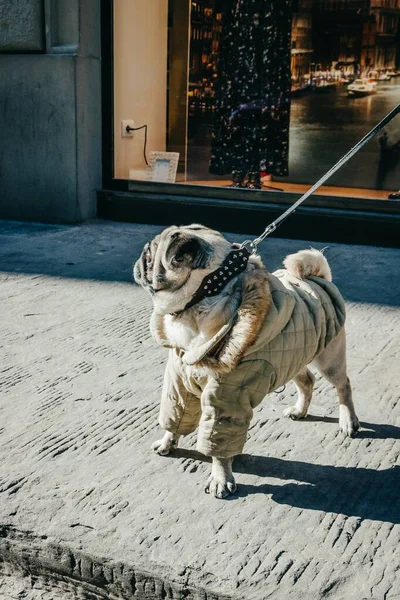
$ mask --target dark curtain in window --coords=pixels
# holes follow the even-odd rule
[[[216,102],[210,165],[210,173],[222,175],[238,171],[256,172],[263,171],[278,176],[286,176],[288,172],[289,125],[291,76],[290,72],[291,26],[292,15],[291,0],[226,0],[222,35],[218,66],[218,78],[216,86]]]

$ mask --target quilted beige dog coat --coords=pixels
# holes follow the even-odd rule
[[[221,457],[230,457],[241,453],[247,436],[247,431],[255,408],[265,396],[293,378],[305,366],[312,362],[338,334],[344,325],[345,317],[344,300],[335,285],[325,279],[314,277],[302,280],[290,275],[285,269],[268,276],[272,297],[272,304],[256,342],[247,352],[233,371],[217,378],[204,376],[204,372],[182,363],[182,351],[170,350],[163,388],[159,421],[162,428],[173,433],[187,435],[198,427],[197,450],[206,455]]]

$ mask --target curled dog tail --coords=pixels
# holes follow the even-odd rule
[[[330,267],[325,257],[321,251],[312,248],[308,250],[303,250],[287,256],[283,263],[286,269],[294,276],[303,279],[307,278],[310,276],[315,276],[323,278],[329,281],[332,281],[332,276]]]

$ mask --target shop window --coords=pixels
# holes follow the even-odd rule
[[[152,179],[143,157],[153,152],[179,154],[175,183],[195,185],[249,187],[249,172],[253,177],[253,187],[266,190],[302,191],[319,178],[367,132],[398,103],[400,96],[400,0],[292,0],[280,0],[272,17],[261,10],[259,14],[241,14],[239,8],[246,5],[235,0],[114,0],[114,124],[114,171],[116,179],[126,179],[132,182]],[[400,122],[396,119],[333,177],[323,194],[385,199],[400,186]],[[121,122],[132,119],[136,128],[147,124],[147,147],[144,129],[122,138]],[[250,38],[243,38],[242,54],[237,52],[239,31],[235,27],[235,20],[244,23],[243,32],[251,32]],[[235,181],[235,172],[242,168],[245,172],[243,181]],[[261,41],[262,53],[250,42],[253,38]],[[232,8],[237,7],[233,20]],[[229,152],[235,153],[231,161]]]

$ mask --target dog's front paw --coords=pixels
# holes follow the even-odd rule
[[[232,471],[232,458],[221,458],[213,457],[212,471],[205,487],[205,492],[217,498],[221,499],[226,497],[230,494],[235,492],[236,486]]]
[[[295,420],[305,418],[307,414],[307,410],[301,409],[295,405],[287,408],[282,412],[285,417],[289,417]]]
[[[349,437],[354,437],[359,429],[360,425],[359,421],[355,413],[351,413],[346,406],[340,406],[339,423],[339,427],[341,432],[345,435]]]
[[[169,454],[171,450],[177,447],[179,439],[178,435],[170,433],[171,432],[166,432],[162,439],[157,440],[151,445],[152,450],[160,455],[165,456]]]
[[[236,488],[236,484],[232,475],[229,479],[218,477],[211,475],[209,478],[205,487],[205,492],[217,498],[222,499],[235,492]]]

